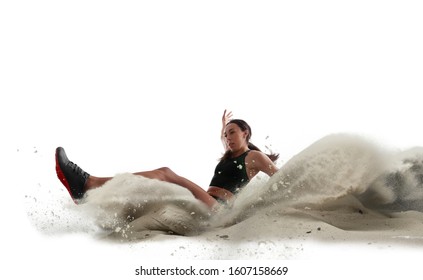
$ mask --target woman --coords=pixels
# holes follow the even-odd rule
[[[249,141],[252,135],[250,126],[243,120],[235,119],[228,121],[232,116],[231,112],[227,113],[225,109],[222,119],[222,129],[221,138],[225,148],[225,153],[216,167],[214,176],[207,191],[185,178],[178,175],[168,168],[164,167],[154,170],[135,173],[133,174],[176,184],[189,190],[196,198],[212,208],[219,202],[227,202],[241,188],[247,184],[251,179],[261,171],[270,176],[272,176],[278,169],[274,163],[279,156],[275,154],[266,155]],[[75,203],[78,203],[78,199],[82,198],[86,191],[99,187],[111,179],[113,177],[95,177],[82,170],[79,166],[68,160],[65,151],[61,146],[56,149],[56,170],[58,178],[67,189]]]

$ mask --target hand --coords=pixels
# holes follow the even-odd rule
[[[231,120],[232,116],[232,112],[231,111],[227,112],[227,111],[225,108],[222,118],[222,123],[221,136],[221,140],[224,147],[225,151],[227,151],[229,147],[227,145],[225,138],[225,130],[227,123]]]
[[[227,111],[225,108],[222,118],[222,129],[224,129],[229,121],[230,121],[233,115],[231,111],[227,112]]]

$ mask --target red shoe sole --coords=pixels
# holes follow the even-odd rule
[[[62,171],[58,162],[58,160],[57,153],[55,154],[56,168],[56,173],[58,178],[61,182],[66,188],[75,204],[78,204],[76,200],[73,198],[69,184],[64,175]]]

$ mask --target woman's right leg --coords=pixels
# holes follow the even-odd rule
[[[98,177],[90,175],[88,178],[84,187],[84,192],[89,191],[87,190],[94,189],[100,187],[113,178],[114,177]],[[156,179],[164,181],[161,174],[160,169],[156,169],[158,170],[147,171],[143,172],[133,173],[135,175],[140,175],[150,179]]]
[[[85,192],[91,189],[98,188],[111,179],[113,177],[99,177],[93,176],[84,171],[77,165],[70,161],[69,161],[63,148],[60,147],[56,149],[56,171],[59,179],[67,189],[74,200],[77,204],[77,199],[82,198]],[[218,202],[203,189],[194,183],[185,178],[178,175],[168,168],[164,167],[155,170],[135,173],[133,174],[147,177],[145,178],[155,179],[176,184],[187,189],[199,200],[206,204],[207,206],[212,207],[216,205]]]
[[[198,185],[187,179],[174,173],[171,169],[166,167],[164,167],[154,170],[134,173],[134,175],[139,175],[151,179],[156,179],[162,181],[176,184],[180,186],[189,190],[194,196],[196,198],[204,203],[211,208],[217,204],[217,201]],[[100,187],[105,183],[114,177],[97,177],[90,175],[88,178],[84,187],[84,192],[93,189]]]

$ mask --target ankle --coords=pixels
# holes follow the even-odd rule
[[[112,178],[107,178],[97,177],[90,175],[88,178],[84,187],[84,191],[89,191],[87,190],[94,189],[100,187],[106,183],[107,181],[111,179]]]
[[[85,192],[93,188],[94,188],[95,182],[95,177],[90,175],[87,180],[84,186],[84,190]]]

